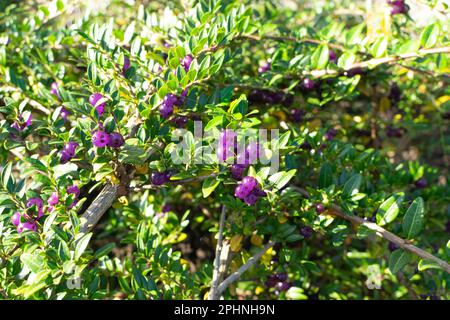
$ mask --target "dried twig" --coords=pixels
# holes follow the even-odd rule
[[[217,296],[220,296],[225,289],[232,283],[238,280],[245,271],[246,271],[258,261],[275,243],[276,242],[270,241],[264,246],[264,248],[259,251],[254,255],[243,265],[236,271],[228,277],[221,283],[217,289]]]

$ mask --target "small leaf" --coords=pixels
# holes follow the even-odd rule
[[[414,237],[419,234],[423,226],[424,218],[424,200],[420,197],[416,198],[408,209],[403,219],[402,227],[405,234],[406,238],[410,239]]]
[[[389,267],[390,271],[394,274],[401,270],[406,264],[408,264],[411,259],[411,254],[403,249],[399,249],[392,252],[389,259]]]
[[[206,179],[205,179],[203,183],[202,188],[203,197],[205,198],[209,196],[215,189],[220,184],[220,180],[214,177],[210,177]]]
[[[319,187],[321,188],[325,188],[331,185],[333,181],[333,174],[331,166],[328,162],[325,162],[322,166],[319,175]]]
[[[274,185],[274,191],[280,190],[282,188],[295,176],[296,170],[297,169],[293,169],[291,170],[286,172],[286,171],[279,172],[269,177],[269,181]]]
[[[351,196],[358,192],[362,181],[362,176],[359,174],[355,174],[346,182],[343,188],[343,195],[346,196]]]
[[[423,271],[429,269],[443,269],[435,262],[430,260],[422,259],[419,262],[418,266],[418,270],[421,271]]]
[[[82,236],[77,242],[75,249],[75,254],[74,259],[77,260],[80,258],[86,249],[89,243],[91,236],[92,238],[92,233],[88,233],[88,234]]]
[[[436,23],[435,23],[426,27],[423,31],[420,38],[421,45],[425,48],[429,48],[435,46],[438,40],[438,39],[440,32],[440,25]]]
[[[314,52],[311,58],[311,63],[313,68],[322,69],[327,65],[329,58],[329,50],[327,45],[320,45]]]
[[[400,206],[403,201],[404,197],[404,192],[400,192],[393,195],[383,202],[380,206],[377,213],[376,218],[377,224],[381,226],[385,225],[395,220],[399,212]]]

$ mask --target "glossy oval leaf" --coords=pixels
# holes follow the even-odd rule
[[[402,227],[406,238],[410,239],[418,235],[423,227],[424,217],[424,200],[420,197],[415,199],[408,209],[403,219]]]

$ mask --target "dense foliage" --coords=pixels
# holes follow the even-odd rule
[[[10,299],[206,299],[212,287],[246,264],[253,255],[261,258],[219,292],[227,299],[449,299],[450,223],[450,151],[449,28],[448,9],[442,1],[352,1],[248,1],[226,0],[153,1],[138,0],[60,1],[0,1],[0,297]],[[254,129],[269,129],[268,140],[246,142],[245,150],[236,149],[236,135]],[[272,170],[266,158],[279,159],[279,167]],[[89,220],[91,215],[98,215],[99,222]]]

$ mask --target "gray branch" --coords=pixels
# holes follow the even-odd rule
[[[118,189],[119,185],[114,185],[107,183],[99,194],[87,209],[81,218],[80,232],[85,233],[89,232],[98,222],[104,214],[110,207],[117,197]]]
[[[222,254],[223,242],[223,233],[224,225],[226,217],[226,207],[224,204],[222,207],[220,220],[219,227],[218,238],[216,248],[213,273],[212,284],[210,291],[208,295],[208,300],[217,300],[220,295],[217,294],[217,289],[219,284],[221,259]]]

